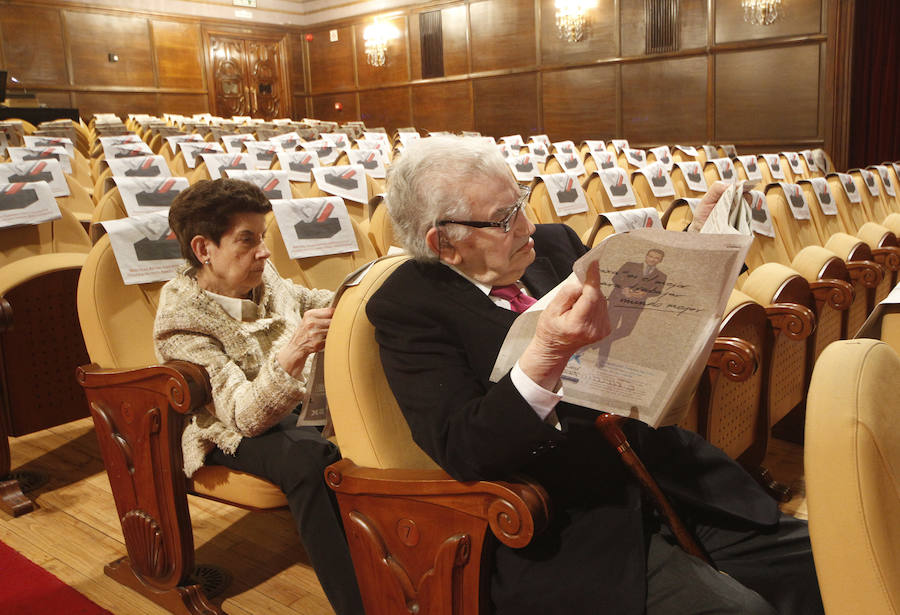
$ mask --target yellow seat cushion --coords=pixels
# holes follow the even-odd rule
[[[285,495],[279,487],[268,481],[250,474],[217,465],[206,465],[196,471],[190,480],[189,489],[196,494],[253,509],[268,509],[279,508],[287,506],[287,501]]]

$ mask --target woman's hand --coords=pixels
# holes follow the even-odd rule
[[[298,378],[302,375],[302,371],[308,356],[323,349],[326,337],[334,311],[332,307],[306,310],[300,324],[289,341],[283,346],[276,356],[279,363],[292,377]]]

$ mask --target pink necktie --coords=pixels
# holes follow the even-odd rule
[[[510,309],[518,313],[522,313],[538,300],[526,294],[515,284],[510,285],[493,287],[490,292],[490,295],[506,300],[510,303]]]

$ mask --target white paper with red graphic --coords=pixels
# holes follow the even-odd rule
[[[348,211],[342,197],[323,197],[319,198],[281,200],[272,201],[273,211],[288,253],[294,259],[358,251],[358,246]]]
[[[311,170],[318,188],[330,194],[363,204],[368,204],[368,193],[365,170],[361,165],[343,165],[328,167],[318,167]]]
[[[540,134],[538,135],[533,135],[529,137],[529,143],[542,143],[546,147],[548,151],[552,146],[551,140],[549,138],[546,134]]]
[[[559,173],[557,174],[545,174],[539,176],[546,186],[551,202],[558,216],[562,217],[588,211],[589,207],[586,195],[575,174]]]
[[[809,181],[812,187],[818,204],[823,214],[830,216],[838,215],[838,210],[836,201],[825,178],[818,177],[803,181]]]
[[[154,211],[168,210],[172,202],[177,195],[188,188],[190,184],[187,178],[181,177],[170,177],[158,179],[151,179],[124,177],[116,177],[115,181],[120,193],[125,209],[129,216],[135,216]]]
[[[553,155],[561,167],[563,172],[582,176],[586,174],[586,172],[580,155],[576,150],[574,153],[566,154],[557,153]]]
[[[758,164],[757,155],[744,155],[737,157],[743,167],[749,181],[755,184],[763,181],[763,176]]]
[[[749,193],[751,214],[750,227],[753,233],[773,238],[776,236],[770,213],[769,212],[765,195],[762,191],[752,190]]]
[[[578,155],[578,150],[573,141],[567,140],[568,141],[552,142],[551,147],[555,149],[555,153],[565,155]]]
[[[612,145],[617,155],[621,153],[622,149],[630,147],[628,141],[625,139],[613,139],[609,141],[609,145]]]
[[[676,162],[675,164],[682,172],[682,174],[689,189],[696,192],[706,192],[708,187],[701,165],[696,160]]]
[[[44,182],[27,183],[23,182],[14,183],[0,183],[0,228],[5,228],[13,226],[37,224],[61,218],[61,212],[48,184]]]
[[[332,165],[337,159],[340,154],[345,150],[334,147],[331,142],[321,139],[320,140],[305,142],[300,145],[305,150],[315,152],[321,165],[324,166]]]
[[[257,169],[257,161],[255,155],[244,152],[242,153],[223,153],[201,154],[200,157],[206,165],[210,178],[214,180],[227,176],[225,172],[228,170],[246,170],[251,171]]]
[[[676,194],[670,175],[663,164],[658,161],[650,164],[636,171],[646,177],[653,195],[657,198],[671,196],[675,196]]]
[[[862,202],[862,198],[858,188],[851,175],[846,173],[836,173],[836,175],[839,179],[843,188],[844,192],[851,203],[857,204]]]
[[[35,162],[5,163],[0,163],[0,183],[18,183],[22,182],[29,183],[43,181],[48,183],[54,197],[70,196],[70,191],[62,168],[57,160],[49,159]]]
[[[107,160],[107,164],[111,170],[113,177],[130,177],[153,178],[170,177],[172,173],[170,168],[163,157],[158,155],[150,155],[141,157],[113,159]]]
[[[601,151],[591,151],[589,154],[594,161],[598,170],[604,170],[611,169],[617,166],[615,154],[606,150]]]
[[[516,134],[514,135],[502,136],[501,141],[505,143],[512,148],[520,148],[524,147],[525,143],[521,135]]]
[[[362,166],[367,174],[376,179],[385,179],[386,175],[386,170],[382,153],[378,150],[372,149],[368,150],[358,149],[348,149],[346,151],[350,163],[356,165]]]
[[[803,191],[799,185],[785,182],[779,182],[788,204],[788,208],[796,220],[809,220],[811,217],[808,204]]]
[[[867,169],[860,168],[859,171],[864,184],[868,190],[871,196],[876,197],[880,196],[880,190],[878,186],[873,173]]]
[[[887,166],[883,165],[875,165],[874,167],[880,176],[886,192],[889,196],[894,197],[896,196],[896,191],[890,176]]]
[[[708,160],[712,160],[721,157],[721,155],[716,147],[712,145],[701,145],[702,148]]]
[[[289,181],[310,182],[312,177],[311,170],[315,167],[320,166],[318,157],[314,151],[310,150],[295,150],[291,151],[282,151],[277,154],[281,169],[288,172]]]
[[[588,152],[597,152],[606,151],[607,147],[606,142],[602,140],[586,140],[582,143],[588,147]]]
[[[658,211],[654,208],[640,208],[600,214],[601,217],[609,221],[616,233],[620,233],[641,228],[650,228],[663,230],[664,228],[659,217]]]
[[[760,154],[766,162],[773,179],[786,179],[782,163],[778,154]]]
[[[636,199],[633,192],[632,187],[628,179],[627,172],[623,169],[618,167],[608,170],[598,170],[597,173],[613,207],[619,208],[624,207],[632,207],[636,205]]]
[[[696,157],[698,154],[696,147],[692,146],[678,145],[674,147],[682,152],[686,155],[692,157]]]
[[[202,142],[204,141],[203,137],[195,133],[188,134],[179,134],[167,136],[165,138],[167,145],[172,156],[176,156],[179,150],[178,144],[182,142]]]
[[[794,175],[803,175],[803,168],[802,164],[800,160],[800,154],[797,152],[781,152],[782,156],[786,159],[791,170]]]
[[[708,161],[715,166],[719,174],[719,178],[723,181],[732,183],[738,181],[737,173],[735,169],[734,164],[730,158],[719,158]]]
[[[237,134],[222,135],[220,139],[223,144],[226,153],[234,154],[242,152],[244,149],[244,144],[249,141],[256,141],[256,138],[253,134],[245,133]]]
[[[42,135],[25,135],[24,142],[26,147],[44,148],[49,147],[61,147],[65,148],[67,154],[70,158],[74,158],[74,145],[71,139],[67,137],[61,137]]]
[[[283,170],[278,171],[268,170],[242,171],[238,170],[225,170],[227,177],[244,181],[254,184],[261,189],[269,200],[278,199],[290,199],[292,196],[288,172]]]
[[[627,162],[633,166],[641,168],[647,164],[646,150],[627,147],[623,149]]]
[[[121,219],[101,222],[109,235],[111,244],[123,281],[127,285],[164,281],[171,280],[185,261],[181,255],[179,244],[169,226],[167,210]]]
[[[508,157],[506,161],[512,172],[518,182],[527,183],[534,179],[540,171],[537,165],[537,160],[530,154],[521,154]]]
[[[670,148],[664,145],[650,149],[649,152],[653,154],[657,162],[661,163],[665,168],[667,172],[671,172],[674,163],[672,157]]]
[[[191,169],[196,168],[197,162],[197,157],[202,154],[217,153],[224,153],[224,149],[222,145],[216,142],[204,142],[182,141],[177,144],[183,154],[186,166]]]
[[[273,143],[277,143],[282,149],[287,151],[294,150],[299,147],[302,142],[300,135],[294,131],[280,134],[271,137],[267,140]]]
[[[65,148],[60,146],[52,147],[9,147],[7,153],[12,162],[31,162],[50,159],[59,161],[64,173],[68,174],[72,174],[72,161]]]
[[[527,145],[528,152],[537,163],[544,164],[549,156],[549,147],[545,144],[541,142],[529,142]]]
[[[145,142],[139,140],[138,142],[105,145],[103,148],[105,160],[139,157],[142,157],[155,154]]]

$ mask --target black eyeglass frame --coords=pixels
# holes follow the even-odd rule
[[[456,224],[476,228],[500,228],[504,233],[508,233],[517,220],[519,214],[524,207],[529,197],[531,192],[529,188],[521,189],[520,195],[512,206],[508,214],[502,220],[496,221],[482,221],[464,220],[446,219],[438,220],[434,225],[439,227],[449,224]]]

